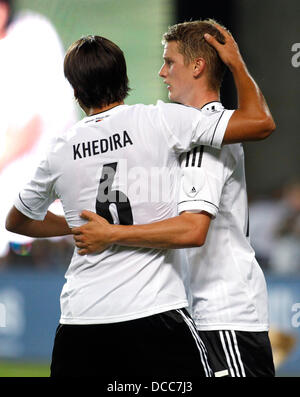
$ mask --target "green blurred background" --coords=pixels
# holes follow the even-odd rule
[[[155,103],[158,98],[165,97],[166,91],[157,75],[162,63],[162,51],[161,40],[162,34],[173,20],[172,0],[53,0],[49,1],[43,0],[17,0],[17,10],[31,9],[47,17],[54,25],[66,49],[75,41],[82,36],[92,34],[104,36],[115,42],[124,51],[127,62],[129,79],[132,90],[126,102],[130,104],[139,102],[144,103]]]

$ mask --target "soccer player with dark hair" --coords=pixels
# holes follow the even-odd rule
[[[245,69],[237,51],[229,41],[220,51],[224,58],[231,58],[239,94],[245,99],[238,110],[217,112],[207,115],[192,107],[159,102],[155,105],[125,105],[124,100],[128,92],[128,82],[123,52],[111,41],[99,36],[88,36],[79,40],[70,47],[65,58],[65,73],[74,89],[74,94],[87,116],[54,142],[45,159],[41,163],[34,177],[20,193],[7,218],[6,227],[17,233],[42,237],[69,234],[70,229],[84,224],[80,214],[83,208],[96,211],[112,223],[116,219],[129,226],[176,216],[177,183],[176,178],[179,168],[178,155],[199,144],[220,148],[222,144],[251,139],[263,139],[273,131],[274,123],[260,91]],[[202,377],[213,376],[207,357],[207,352],[186,309],[188,302],[181,274],[181,256],[179,251],[169,249],[135,248],[113,245],[101,253],[82,255],[75,251],[66,275],[66,281],[61,294],[61,317],[54,344],[51,368],[51,376],[92,376],[129,374],[144,375],[192,375]],[[145,170],[159,169],[168,182],[168,200],[149,200],[134,193],[132,177],[141,167]],[[50,203],[58,197],[62,202],[66,220],[47,211]],[[157,188],[144,177],[141,181],[140,191],[153,195]]]
[[[205,343],[212,369],[216,376],[274,376],[274,369],[271,346],[268,335],[268,314],[267,291],[264,276],[255,258],[255,254],[249,242],[248,210],[243,149],[241,144],[225,145],[221,150],[203,146],[194,149],[181,157],[182,174],[178,208],[180,215],[175,218],[148,225],[126,227],[105,225],[105,221],[97,218],[95,214],[84,212],[84,217],[90,220],[89,224],[74,230],[76,241],[81,253],[92,252],[108,242],[146,247],[165,248],[203,247],[186,250],[189,264],[185,278],[189,280],[188,289],[191,295],[193,317],[201,339]],[[207,115],[225,111],[220,101],[220,89],[225,68],[224,64],[213,47],[204,38],[204,34],[209,33],[218,49],[225,41],[234,41],[229,33],[221,27],[217,28],[213,20],[182,23],[172,26],[164,36],[164,63],[160,71],[160,75],[168,86],[169,98],[173,101],[200,108],[203,113]]]

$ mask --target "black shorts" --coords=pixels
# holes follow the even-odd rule
[[[199,336],[204,342],[208,352],[209,362],[212,369],[216,377],[226,376],[231,377],[275,377],[275,372],[272,351],[270,341],[268,336],[268,332],[253,332],[226,330],[220,331],[198,331]]]
[[[212,371],[208,365],[205,346],[200,339],[193,321],[185,309],[178,309],[134,320],[107,324],[85,325],[59,325],[56,332],[52,356],[51,371],[51,377],[66,376],[78,377],[83,376],[118,376],[122,375],[161,376],[178,376],[207,377],[212,376]]]

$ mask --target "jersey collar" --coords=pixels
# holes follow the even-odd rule
[[[87,122],[94,120],[96,118],[102,118],[107,117],[112,114],[118,111],[123,108],[129,106],[126,104],[120,104],[122,105],[117,105],[109,109],[102,112],[96,113],[92,115],[89,116],[85,116],[83,120],[84,120]]]
[[[201,111],[205,113],[209,113],[219,112],[225,109],[220,101],[211,101],[202,106]]]

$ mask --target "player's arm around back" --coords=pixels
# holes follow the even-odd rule
[[[218,24],[217,27],[225,37],[225,44],[219,43],[215,38],[210,35],[205,35],[205,39],[215,48],[223,62],[227,65],[233,75],[238,95],[238,108],[233,114],[229,121],[223,140],[223,144],[235,143],[243,141],[259,140],[264,139],[270,135],[275,129],[275,124],[267,104],[263,95],[256,83],[249,73],[240,53],[237,44],[231,34],[225,29]]]
[[[184,212],[178,216],[149,224],[143,225],[111,225],[103,218],[92,212],[86,210],[82,212],[81,216],[89,222],[77,228],[72,229],[76,246],[77,246],[79,255],[83,255],[102,251],[112,244],[136,247],[155,248],[163,249],[199,247],[204,244],[211,220],[211,216],[207,212],[197,213],[192,213]]]

